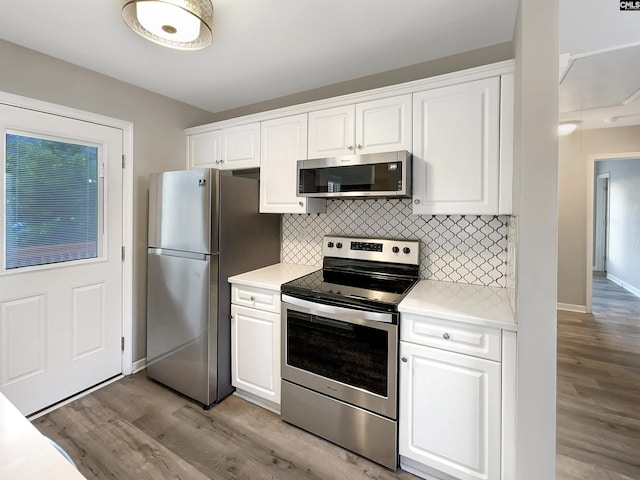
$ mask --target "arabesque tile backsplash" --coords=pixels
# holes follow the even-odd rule
[[[412,214],[411,199],[373,199],[369,200],[328,200],[326,213],[305,215],[285,214],[282,220],[282,262],[320,266],[322,262],[322,237],[327,234],[363,237],[388,237],[420,240],[420,274],[421,278],[500,287],[506,287],[512,279],[506,277],[513,272],[507,268],[507,235],[515,235],[515,228],[508,228],[513,217],[505,216],[444,215],[430,216]]]

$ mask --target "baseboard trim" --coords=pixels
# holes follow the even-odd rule
[[[146,357],[143,358],[138,360],[132,363],[132,374],[134,374],[146,368]]]
[[[607,279],[611,280],[613,282],[622,287],[626,290],[638,297],[640,297],[640,289],[637,288],[608,273],[607,274]]]
[[[557,309],[559,310],[575,312],[580,313],[587,313],[586,306],[582,305],[577,305],[561,303],[557,303]]]

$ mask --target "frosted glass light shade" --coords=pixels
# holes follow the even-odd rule
[[[131,29],[140,35],[158,44],[175,49],[190,50],[195,50],[204,48],[212,42],[212,30],[213,8],[210,0],[123,0],[122,13],[123,19]]]
[[[577,129],[579,123],[575,122],[563,122],[558,125],[558,134],[559,136],[563,136],[568,135]]]

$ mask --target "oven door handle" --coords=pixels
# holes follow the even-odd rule
[[[361,320],[385,323],[394,323],[394,317],[393,313],[374,312],[352,309],[336,306],[323,304],[309,301],[290,296],[282,293],[282,302],[295,306],[305,308],[309,313],[316,314],[324,314],[348,323],[360,323]]]

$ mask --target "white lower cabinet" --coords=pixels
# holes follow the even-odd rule
[[[280,399],[280,383],[281,379],[280,368],[280,313],[275,313],[272,306],[266,301],[270,296],[276,298],[279,311],[279,292],[263,291],[259,289],[250,289],[250,297],[257,309],[231,303],[232,385],[237,388],[237,393],[263,406],[275,411],[279,411]],[[242,297],[242,287],[232,286],[233,298]]]
[[[426,478],[434,478],[469,480],[501,480],[501,362],[412,343],[400,341],[400,379],[399,450],[401,467]]]

